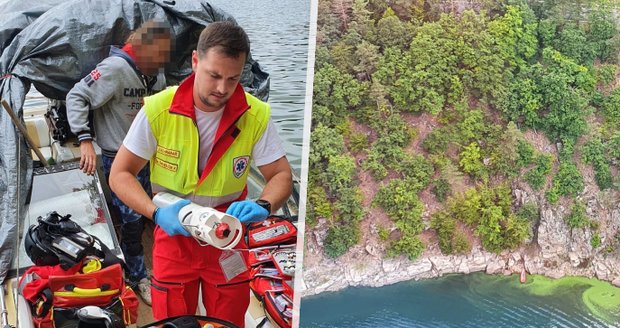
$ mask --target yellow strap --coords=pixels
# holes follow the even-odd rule
[[[91,289],[84,289],[76,287],[71,291],[60,291],[54,292],[54,296],[69,297],[84,297],[103,296],[107,296],[116,294],[120,291],[118,289],[101,291],[101,288]]]
[[[93,259],[92,259],[82,268],[82,272],[86,274],[87,273],[98,271],[102,268],[101,262],[99,260]]]

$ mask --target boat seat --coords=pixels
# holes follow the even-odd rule
[[[63,163],[75,161],[80,159],[80,151],[79,146],[75,146],[72,141],[68,141],[63,144],[52,138],[50,128],[45,116],[48,107],[43,106],[24,108],[24,120],[28,133],[47,161],[55,163]],[[32,158],[37,162],[38,158],[32,150]],[[99,146],[95,146],[96,153],[100,154]]]
[[[52,139],[49,132],[49,128],[45,118],[46,108],[36,107],[34,108],[24,109],[24,121],[28,135],[29,135],[35,144],[35,147],[39,148],[45,159],[49,162],[53,157],[51,144]],[[38,160],[38,158],[33,150],[31,150],[32,159]]]

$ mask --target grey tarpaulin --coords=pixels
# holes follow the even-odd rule
[[[21,30],[27,26],[41,15],[52,7],[64,1],[65,0],[37,0],[36,4],[30,3],[27,5],[22,1],[13,1],[0,4],[0,54],[3,50]]]
[[[196,1],[123,0],[93,1],[76,0],[70,1],[41,1],[36,9],[20,0],[11,0],[0,8],[9,8],[13,14],[2,14],[0,21],[0,51],[0,98],[7,100],[18,116],[22,118],[25,96],[32,84],[45,97],[56,99],[65,99],[67,93],[76,83],[108,55],[110,45],[121,45],[131,31],[147,20],[156,19],[168,22],[172,28],[175,47],[170,62],[165,69],[167,85],[177,84],[191,73],[191,52],[195,47],[200,31],[211,22],[222,20],[234,20],[230,15],[206,2]],[[9,116],[0,109],[0,283],[4,281],[11,261],[17,236],[16,226],[18,218],[23,223],[25,212],[24,208],[32,180],[32,162],[24,141],[19,138]],[[269,76],[249,57],[241,81],[246,89],[262,99],[267,100],[269,89]]]

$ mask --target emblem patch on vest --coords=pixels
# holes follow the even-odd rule
[[[233,159],[233,174],[236,178],[240,178],[245,172],[246,171],[248,166],[249,166],[249,156],[240,156],[242,157],[237,157]]]

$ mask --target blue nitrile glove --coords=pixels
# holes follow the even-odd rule
[[[164,207],[159,208],[155,213],[153,218],[154,222],[162,228],[169,236],[182,235],[188,237],[192,236],[182,225],[178,218],[178,214],[181,208],[191,203],[189,200],[183,199]]]
[[[239,221],[243,223],[247,223],[261,221],[265,220],[269,214],[267,210],[259,205],[253,200],[245,200],[232,203],[227,210],[226,214],[236,217]]]

